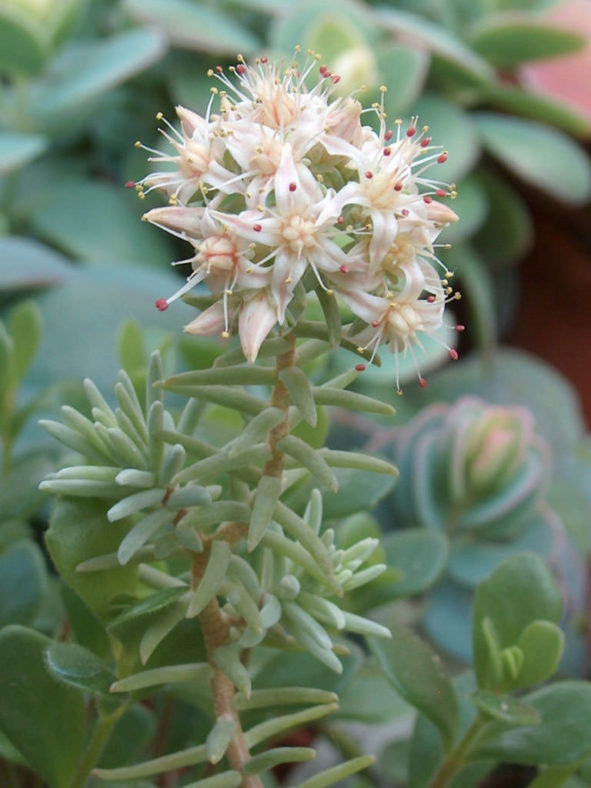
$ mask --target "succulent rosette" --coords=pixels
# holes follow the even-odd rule
[[[356,319],[348,335],[358,346],[358,352],[372,360],[380,344],[388,344],[394,353],[413,353],[423,334],[434,334],[442,325],[445,302],[457,296],[447,282],[451,275],[437,257],[435,238],[446,224],[458,218],[453,211],[433,198],[455,197],[455,189],[424,174],[432,165],[446,161],[447,153],[432,143],[427,126],[418,127],[416,117],[404,128],[402,120],[396,118],[389,127],[382,101],[365,110],[356,98],[332,95],[339,79],[310,51],[304,64],[271,65],[264,56],[250,66],[241,59],[226,72],[220,66],[208,73],[220,86],[214,86],[205,118],[179,106],[180,131],[164,120],[162,132],[174,150],[170,153],[151,150],[150,160],[164,163],[170,168],[150,174],[135,185],[141,197],[154,188],[167,193],[170,205],[148,211],[143,218],[186,241],[194,248],[191,258],[177,262],[191,264],[192,272],[176,293],[155,303],[162,310],[201,282],[211,290],[213,301],[185,330],[192,334],[239,334],[245,357],[254,362],[266,337],[278,326],[280,331],[290,330],[290,306],[297,295],[315,290],[322,298],[340,296]],[[361,122],[367,112],[377,116],[376,129]]]
[[[536,433],[532,413],[525,408],[497,406],[467,395],[451,405],[438,403],[429,407],[398,433],[394,452],[404,483],[398,486],[393,497],[396,524],[408,527],[422,527],[445,531],[450,541],[449,575],[463,585],[473,586],[501,560],[516,551],[530,549],[546,552],[551,540],[551,527],[557,519],[544,500],[550,469],[549,448]]]

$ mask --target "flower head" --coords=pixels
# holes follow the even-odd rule
[[[192,244],[194,254],[185,261],[193,268],[185,283],[171,298],[158,300],[161,309],[202,281],[220,301],[186,327],[192,334],[221,330],[225,336],[237,326],[246,358],[254,360],[264,338],[278,325],[285,326],[288,308],[299,282],[308,290],[335,291],[366,326],[354,335],[360,346],[374,354],[379,345],[387,343],[393,352],[413,352],[422,334],[431,333],[441,325],[444,305],[450,294],[447,281],[440,279],[434,241],[441,228],[458,217],[435,197],[454,197],[453,188],[431,179],[425,173],[431,165],[445,160],[447,153],[432,145],[427,126],[418,131],[415,117],[406,129],[399,120],[389,129],[382,101],[368,110],[378,115],[378,132],[361,123],[365,111],[355,98],[333,95],[339,78],[311,52],[305,64],[272,65],[263,56],[250,66],[242,58],[226,72],[220,66],[208,73],[218,80],[204,117],[179,106],[180,132],[167,123],[162,132],[173,148],[172,154],[156,152],[152,160],[168,163],[172,169],[151,174],[137,184],[140,195],[155,187],[167,193],[172,205],[147,212],[144,218]]]

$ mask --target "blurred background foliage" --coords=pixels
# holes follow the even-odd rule
[[[390,570],[351,600],[352,609],[381,609],[381,619],[420,622],[436,645],[462,664],[471,662],[470,611],[476,584],[502,560],[528,548],[550,561],[566,599],[567,651],[561,668],[566,675],[588,676],[590,656],[585,641],[585,567],[591,544],[591,448],[576,393],[556,371],[525,353],[499,348],[499,341],[519,318],[518,263],[532,243],[533,224],[524,192],[565,212],[587,203],[591,193],[591,164],[582,144],[591,134],[591,119],[584,108],[527,88],[524,65],[577,52],[587,44],[583,36],[549,23],[545,15],[553,0],[305,0],[0,0],[0,383],[2,458],[0,497],[0,625],[23,624],[55,637],[78,603],[49,570],[41,543],[49,503],[36,486],[60,462],[59,449],[35,424],[65,403],[82,407],[81,379],[89,375],[107,392],[121,363],[139,387],[151,347],[163,349],[168,370],[210,365],[221,350],[216,341],[182,337],[179,329],[194,312],[182,303],[163,315],[153,308],[154,300],[177,289],[179,278],[166,264],[185,255],[184,246],[140,221],[141,213],[160,202],[152,193],[142,202],[125,184],[143,177],[149,166],[134,140],[159,148],[156,112],[172,119],[177,102],[203,113],[209,97],[208,67],[234,63],[236,54],[290,57],[296,44],[316,50],[340,77],[339,90],[345,94],[365,85],[361,100],[367,105],[379,98],[382,83],[389,118],[417,116],[450,153],[438,174],[458,187],[453,207],[462,220],[443,233],[441,257],[456,276],[464,296],[457,317],[467,324],[460,361],[446,366],[447,351],[436,343],[426,344],[418,362],[430,374],[427,391],[418,391],[414,363],[403,363],[404,397],[396,398],[389,360],[365,373],[356,390],[393,402],[399,411],[395,421],[336,416],[299,435],[314,445],[363,446],[395,460],[403,475],[394,493],[385,477],[343,478],[340,496],[324,495],[326,516],[339,521],[342,544],[356,533],[381,534]],[[343,699],[340,717],[374,724],[409,712],[370,667],[339,678]],[[210,409],[211,438],[240,429],[221,408]],[[404,747],[388,749],[388,768],[395,775]],[[328,363],[338,371],[353,363],[342,351]],[[154,724],[150,717],[137,726],[146,741]],[[0,753],[14,759],[9,743],[0,739]],[[359,690],[374,701],[358,706]],[[404,596],[413,602],[388,606]],[[312,358],[309,374],[320,373]],[[308,490],[294,492],[306,501]]]

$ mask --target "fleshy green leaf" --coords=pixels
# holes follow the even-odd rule
[[[571,140],[559,131],[535,122],[491,113],[474,113],[473,117],[487,151],[520,177],[568,204],[577,205],[584,203],[591,193],[591,167],[587,155]]]
[[[66,259],[48,247],[31,239],[14,236],[0,237],[0,292],[9,293],[23,290],[43,288],[60,283],[70,274],[71,268],[68,264]]]
[[[325,770],[319,773],[299,784],[297,788],[325,788],[325,786],[335,785],[349,777],[371,766],[375,759],[372,755],[357,757]]]
[[[536,620],[558,623],[562,609],[562,598],[555,581],[541,558],[532,553],[525,553],[506,560],[478,587],[474,601],[473,642],[475,666],[479,688],[495,690],[499,688],[495,660],[488,631],[494,630],[499,649],[508,649],[518,644],[525,630]],[[507,676],[499,682],[509,688],[521,686],[518,675],[514,683]],[[554,657],[556,642],[554,636],[548,633],[549,640],[553,646],[552,653]],[[530,668],[532,677],[536,674],[536,662]],[[530,658],[535,661],[536,655],[532,654]],[[539,633],[532,632],[532,638]],[[554,665],[554,658],[548,661]]]
[[[211,550],[205,571],[197,587],[192,596],[187,613],[188,617],[197,616],[215,596],[221,584],[224,580],[231,554],[230,546],[226,542],[219,540],[214,540],[211,546]]]
[[[165,49],[163,38],[155,29],[136,29],[127,30],[107,38],[90,41],[72,43],[61,52],[48,77],[36,84],[31,101],[31,111],[39,126],[50,131],[56,131],[75,121],[92,107],[95,100],[103,93],[143,70],[163,56]]]
[[[0,176],[5,175],[24,165],[44,152],[49,142],[44,136],[40,135],[0,130]],[[0,10],[0,30],[2,29],[1,8]],[[0,32],[0,47],[3,36]]]
[[[430,177],[447,182],[458,180],[470,171],[480,156],[480,143],[477,130],[470,116],[438,94],[425,92],[413,107],[413,113],[418,115],[421,124],[427,124],[434,144],[442,146],[449,154],[446,163],[436,164],[429,170]]]
[[[68,788],[85,742],[86,730],[84,700],[82,692],[66,686],[52,677],[46,668],[44,659],[45,651],[51,641],[37,632],[18,626],[8,626],[0,634],[0,693],[2,700],[0,707],[0,728],[29,762],[48,782],[51,788]]]
[[[55,678],[65,684],[93,694],[108,695],[110,686],[114,682],[115,676],[105,663],[89,650],[77,644],[69,643],[54,642],[46,650],[46,664],[49,671]]]
[[[379,26],[398,36],[407,44],[413,45],[418,49],[427,48],[434,57],[434,68],[444,76],[475,86],[479,86],[491,80],[495,74],[487,62],[481,58],[465,44],[442,26],[434,23],[418,15],[383,7],[373,12]],[[430,124],[431,120],[425,117],[425,121]]]
[[[564,28],[550,25],[531,16],[514,13],[499,14],[486,17],[470,31],[470,43],[475,51],[500,68],[512,68],[524,62],[543,59],[578,51],[585,46],[585,38],[578,33]]]
[[[396,624],[392,629],[392,637],[390,641],[374,640],[370,641],[371,648],[388,679],[407,702],[416,707],[438,727],[446,751],[451,748],[455,738],[458,722],[458,703],[453,687],[445,671],[440,659],[431,648],[414,633],[402,625]]]
[[[377,48],[376,54],[380,71],[388,89],[384,96],[384,107],[389,117],[397,117],[412,110],[415,101],[418,97],[422,88],[427,74],[429,63],[428,55],[421,50],[393,43]]]
[[[71,178],[52,183],[51,188],[32,217],[33,224],[40,236],[81,260],[88,261],[108,261],[119,264],[125,262],[141,265],[162,263],[171,257],[170,247],[164,238],[145,223],[139,222],[141,210],[134,197],[120,185]],[[109,233],[103,232],[108,225]]]
[[[491,267],[502,268],[512,263],[524,254],[530,246],[533,235],[532,223],[527,207],[516,192],[509,187],[505,181],[486,171],[480,171],[477,176],[477,181],[484,190],[489,208],[486,219],[473,240],[474,247]]]
[[[280,477],[263,474],[257,486],[250,523],[248,538],[248,550],[251,551],[256,547],[264,535],[271,523],[273,517],[273,513],[281,492],[282,483]]]
[[[457,198],[449,205],[459,217],[459,221],[450,224],[440,233],[438,242],[455,244],[471,236],[481,227],[487,216],[488,202],[488,195],[476,177],[469,175],[460,181],[456,186]],[[442,252],[441,259],[447,263],[447,252]]]
[[[82,562],[95,556],[115,551],[129,528],[129,522],[109,523],[106,517],[106,509],[108,505],[96,500],[59,500],[54,508],[46,538],[50,554],[64,581],[73,588],[99,617],[105,617],[109,609],[109,603],[116,595],[133,593],[136,589],[137,575],[137,567],[123,567],[106,570],[97,575],[81,574],[76,571],[76,567]]]
[[[18,305],[11,314],[9,327],[14,349],[13,371],[18,382],[23,380],[36,354],[41,338],[42,328],[40,310],[33,301],[28,301]]]
[[[4,552],[0,556],[0,627],[10,624],[30,624],[39,610],[44,596],[47,591],[47,572],[43,555],[35,543],[27,541],[20,541],[13,544]]]
[[[221,54],[234,55],[238,52],[249,54],[257,48],[259,43],[256,37],[245,27],[221,11],[201,4],[197,5],[185,0],[125,0],[124,6],[135,18],[155,26],[162,31],[174,45],[184,48]]]
[[[529,705],[518,699],[503,695],[499,695],[492,692],[482,690],[474,693],[473,699],[478,708],[489,717],[513,725],[534,725],[540,722],[541,716],[534,707]]]
[[[520,727],[509,727],[501,722],[493,722],[486,728],[478,741],[472,757],[476,759],[482,757],[493,758],[504,761],[538,765],[543,764],[555,766],[575,764],[591,756],[591,684],[581,681],[563,681],[546,686],[523,697],[523,701],[537,710],[541,717],[539,725]]]
[[[0,7],[0,73],[19,74],[29,75],[37,73],[42,67],[50,52],[48,38],[45,34],[41,23],[26,9],[15,3],[3,3]]]

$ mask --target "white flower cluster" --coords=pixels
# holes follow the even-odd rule
[[[444,225],[458,217],[434,197],[455,196],[453,188],[423,175],[431,165],[446,161],[447,153],[431,143],[426,125],[418,130],[415,118],[406,130],[399,119],[389,129],[382,102],[366,110],[352,97],[330,98],[338,78],[312,53],[301,71],[297,62],[278,68],[262,57],[251,67],[240,56],[228,75],[220,66],[208,73],[222,84],[214,88],[205,117],[178,106],[180,133],[169,124],[161,131],[174,148],[173,154],[154,151],[150,160],[175,164],[175,168],[150,174],[136,185],[141,197],[153,188],[168,192],[170,205],[146,212],[144,219],[191,243],[194,253],[187,261],[193,269],[185,284],[172,297],[155,302],[161,311],[201,281],[219,298],[184,329],[191,334],[229,334],[237,326],[246,359],[254,361],[264,339],[278,322],[282,326],[297,284],[338,294],[359,319],[354,340],[369,356],[386,342],[394,353],[412,351],[421,333],[432,333],[441,326],[445,302],[454,297],[446,279],[440,280],[433,242]],[[360,121],[365,111],[377,114],[377,132]]]

